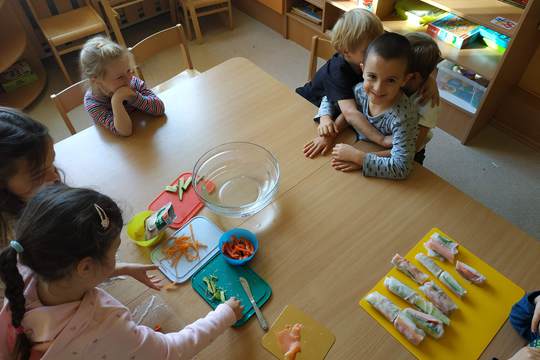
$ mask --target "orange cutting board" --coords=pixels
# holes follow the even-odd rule
[[[398,341],[409,351],[419,359],[456,360],[477,359],[488,345],[507,319],[512,306],[516,302],[524,295],[524,290],[472,253],[460,244],[457,259],[471,266],[487,277],[487,281],[483,285],[479,286],[469,283],[459,275],[455,269],[455,265],[448,262],[435,261],[439,266],[450,273],[468,292],[461,300],[437,279],[435,281],[452,299],[459,308],[449,316],[451,322],[450,326],[445,326],[445,332],[442,338],[437,340],[427,336],[419,346],[415,346],[406,340],[394,327],[389,321],[385,318],[363,298],[358,304],[366,311]],[[393,276],[423,296],[416,283],[393,267],[369,292],[377,291],[388,298],[402,309],[412,306],[387,290],[383,284],[385,276]],[[416,261],[415,256],[418,252],[427,253],[423,245],[435,231],[448,238],[452,238],[435,227],[404,256],[433,280],[434,276],[429,271]]]
[[[297,323],[302,324],[301,337],[301,352],[296,355],[296,360],[323,360],[326,356],[335,341],[335,337],[328,328],[312,318],[301,310],[291,305],[287,305],[266,334],[262,337],[262,343],[263,347],[279,359],[283,359],[283,353],[281,352],[277,342],[276,334],[288,325],[293,325]]]

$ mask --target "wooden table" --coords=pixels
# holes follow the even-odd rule
[[[224,228],[240,225],[255,232],[262,246],[251,265],[273,288],[272,298],[262,309],[271,323],[287,303],[296,305],[330,328],[338,338],[327,359],[410,359],[411,355],[358,306],[358,301],[390,268],[389,261],[395,252],[405,253],[432,227],[439,227],[525,289],[539,287],[536,274],[540,271],[538,259],[540,248],[535,240],[423,167],[417,166],[408,180],[399,181],[365,178],[359,173],[340,173],[331,168],[328,157],[311,160],[303,158],[302,147],[314,134],[314,125],[309,119],[315,108],[247,60],[236,58],[221,64],[197,77],[165,90],[160,94],[166,105],[167,118],[157,119],[142,116],[131,139],[122,139],[92,127],[55,145],[58,165],[67,175],[67,183],[79,186],[91,186],[113,197],[124,208],[126,221],[134,213],[145,208],[161,189],[181,171],[190,170],[199,156],[209,148],[228,141],[250,141],[264,146],[274,153],[280,162],[282,174],[278,196],[272,204],[249,219],[228,219],[211,214],[205,209],[202,213]],[[161,306],[144,322],[150,325],[158,323],[166,330],[172,331],[197,319],[209,310],[207,304],[192,290],[189,282],[176,291],[156,293],[131,280],[117,281],[106,289],[133,309],[154,295]],[[259,343],[263,333],[254,318],[239,330],[229,330],[199,355],[199,359],[272,359]],[[482,356],[487,359],[508,356],[523,343],[507,323]],[[120,254],[121,261],[149,262],[148,251],[136,247],[124,234]]]

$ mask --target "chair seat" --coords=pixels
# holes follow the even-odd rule
[[[106,26],[104,22],[94,9],[88,6],[80,8],[63,13],[51,17],[39,19],[45,36],[53,45],[57,46],[95,34],[106,31]]]
[[[168,89],[173,87],[179,83],[196,77],[201,74],[198,70],[194,69],[187,69],[176,75],[170,79],[156,86],[152,89],[155,93],[159,93],[163,92]]]

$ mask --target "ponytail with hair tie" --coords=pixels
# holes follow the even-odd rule
[[[21,253],[24,249],[18,241],[13,240],[0,254],[0,279],[5,283],[5,295],[9,302],[9,306],[11,313],[11,324],[15,330],[16,335],[15,347],[13,352],[16,356],[14,358],[22,360],[29,360],[32,345],[30,340],[25,333],[22,322],[25,312],[26,301],[24,295],[24,288],[25,284],[17,266],[17,255]]]

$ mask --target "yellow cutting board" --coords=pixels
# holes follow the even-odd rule
[[[287,305],[266,334],[262,337],[262,343],[263,347],[279,359],[283,359],[283,355],[281,352],[277,342],[276,334],[288,325],[293,325],[297,323],[302,324],[301,337],[301,352],[297,355],[296,360],[323,360],[335,341],[335,337],[330,330],[309,316],[299,309],[291,305]]]
[[[409,351],[419,359],[462,360],[478,358],[507,319],[512,306],[517,301],[524,295],[524,290],[473,254],[460,244],[456,259],[468,264],[488,278],[485,283],[480,286],[469,283],[458,274],[453,264],[436,260],[437,264],[452,275],[468,292],[461,300],[438,280],[434,281],[452,298],[459,308],[449,316],[451,323],[449,327],[445,326],[445,332],[442,338],[437,340],[427,336],[419,346],[414,346],[394,328],[394,326],[364,299],[360,300],[360,306],[365,310],[382,326]],[[433,280],[434,276],[415,259],[415,255],[419,252],[428,253],[423,245],[435,231],[446,237],[451,238],[435,227],[404,256]],[[384,276],[370,292],[377,291],[388,298],[401,308],[413,306],[388,291],[383,284]],[[393,276],[423,296],[416,283],[393,267],[386,276]]]

